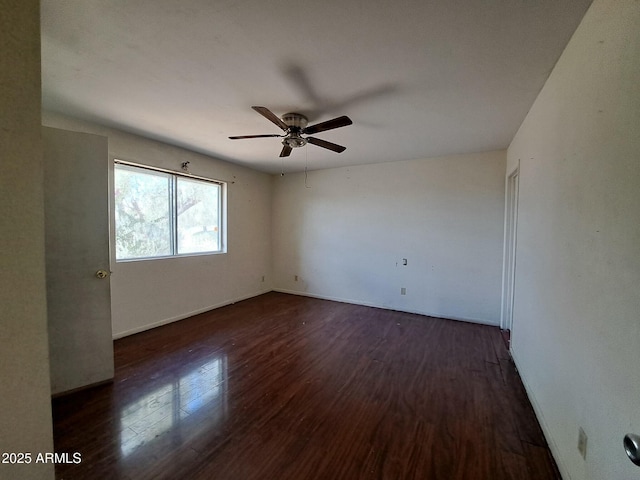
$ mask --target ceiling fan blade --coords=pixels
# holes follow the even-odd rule
[[[307,137],[306,140],[310,143],[333,151],[337,153],[341,153],[346,150],[346,147],[342,146],[323,140],[311,137]]]
[[[350,125],[353,123],[349,117],[345,116],[341,116],[330,120],[313,125],[307,127],[302,130],[302,133],[307,134],[312,134],[324,131],[342,127]]]
[[[290,155],[292,150],[292,146],[291,148],[290,146],[285,144],[279,156],[282,157],[286,157]]]
[[[288,126],[278,117],[272,112],[268,108],[260,106],[252,106],[251,108],[253,109],[275,124],[280,128],[285,131],[288,129]]]
[[[230,139],[241,139],[256,138],[277,137],[281,137],[281,135],[277,134],[262,134],[258,135],[253,135],[237,136],[233,136],[227,137]]]

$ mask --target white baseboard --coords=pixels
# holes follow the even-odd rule
[[[485,325],[494,326],[499,326],[499,321],[490,321],[483,319],[464,317],[452,316],[447,314],[443,314],[435,312],[412,310],[408,310],[390,307],[370,302],[365,302],[357,300],[323,295],[306,292],[275,288],[272,291],[283,293],[309,297],[339,302],[384,309],[387,310],[392,310],[444,319],[460,321]]]
[[[260,291],[233,299],[226,300],[222,302],[176,316],[164,319],[132,329],[126,331],[113,334],[112,338],[114,340],[128,336],[181,320],[203,313],[225,306],[258,296],[267,293],[272,290],[268,289],[269,290]]]
[[[455,316],[434,312],[415,310],[401,310],[397,308],[393,308],[379,304],[346,298],[315,294],[307,292],[275,288],[256,292],[233,299],[229,299],[222,302],[176,316],[164,319],[132,329],[122,332],[114,333],[112,337],[114,340],[128,336],[177,321],[181,320],[228,305],[273,291],[282,293],[333,301],[389,310],[403,311],[403,312],[439,318],[493,326],[499,326],[499,322],[491,321],[475,318]]]

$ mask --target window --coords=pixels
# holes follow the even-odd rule
[[[223,184],[215,181],[117,162],[114,171],[116,260],[127,260],[192,254],[217,253],[223,252],[222,219],[222,210]]]

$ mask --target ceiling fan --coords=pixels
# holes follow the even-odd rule
[[[347,149],[346,147],[313,137],[302,137],[302,135],[314,134],[325,131],[350,125],[353,123],[348,116],[342,116],[323,122],[313,125],[307,127],[308,121],[304,115],[297,113],[286,113],[280,118],[278,117],[266,107],[256,106],[250,107],[272,122],[284,131],[284,135],[274,134],[247,135],[245,136],[231,136],[230,139],[240,139],[274,137],[281,137],[283,146],[280,157],[286,157],[290,155],[293,148],[303,147],[308,143],[340,153]]]

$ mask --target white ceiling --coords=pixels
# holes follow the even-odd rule
[[[382,162],[506,148],[592,0],[298,0],[42,0],[42,62],[43,108],[150,137],[267,172],[293,171]],[[230,135],[282,133],[276,126],[249,108],[253,105],[266,106],[279,116],[292,110],[307,115],[311,124],[348,114],[354,125],[313,135],[348,147],[341,155],[312,145],[294,150],[289,158],[280,159],[280,138],[229,140]]]

